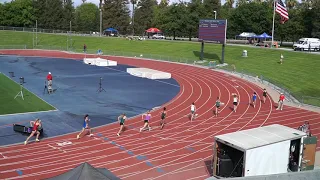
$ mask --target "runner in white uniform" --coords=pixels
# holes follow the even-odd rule
[[[194,101],[191,105],[191,114],[190,118],[191,116],[191,122],[195,117],[195,113],[196,109]]]
[[[233,110],[235,113],[238,105],[238,98],[236,94],[235,93],[231,94],[233,95],[233,103],[234,107]]]

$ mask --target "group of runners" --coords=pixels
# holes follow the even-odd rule
[[[38,143],[40,133],[38,129],[42,126],[41,124],[41,120],[37,119],[35,122],[31,121],[31,125],[33,128],[32,132],[25,142],[23,143],[26,145],[31,137],[35,135],[36,133],[36,140]],[[89,125],[90,120],[88,115],[87,113],[84,117],[83,126],[82,131],[77,135],[77,139],[80,139],[82,134],[85,133],[85,134],[89,134],[89,136],[93,136],[92,130]],[[147,130],[151,130],[150,124],[149,124],[152,116],[150,110],[146,113],[142,115],[142,120],[144,120],[144,125],[140,128],[139,132],[141,132]],[[122,113],[117,119],[120,125],[120,128],[116,136],[120,136],[121,134],[125,129],[124,125],[127,118],[126,114]],[[162,111],[160,113],[160,127],[162,130],[165,124],[165,120],[167,115],[167,110],[165,106]],[[224,105],[224,103],[220,101],[220,97],[217,97],[215,104],[215,106],[214,115],[217,117],[219,113],[220,107]],[[239,102],[238,96],[236,93],[232,93],[233,101],[233,112],[236,112]],[[194,101],[191,105],[191,112],[189,116],[191,121],[192,121],[197,117],[195,104]],[[281,93],[279,98],[277,111],[278,110],[282,110],[283,108],[283,104],[285,97],[283,93]],[[254,108],[255,107],[257,99],[257,94],[255,91],[252,96],[252,100],[251,104]],[[267,96],[267,92],[266,89],[263,89],[262,98],[263,96],[262,102],[265,104]]]

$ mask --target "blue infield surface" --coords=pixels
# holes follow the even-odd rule
[[[150,109],[160,106],[169,101],[176,96],[180,89],[179,85],[174,79],[162,80],[153,80],[136,77],[126,73],[126,69],[133,66],[119,65],[115,67],[102,67],[86,65],[80,59],[79,61],[67,59],[28,57],[9,56],[0,56],[0,72],[9,76],[9,72],[14,72],[15,77],[11,78],[15,81],[19,83],[19,77],[24,77],[26,83],[23,85],[32,92],[40,97],[58,109],[59,111],[22,114],[0,116],[0,145],[4,145],[23,142],[27,136],[14,132],[11,124],[19,122],[23,125],[29,124],[29,121],[38,118],[42,119],[45,132],[43,137],[50,137],[82,130],[83,118],[84,114],[89,114],[91,120],[90,125],[93,127],[116,122],[116,119],[120,113],[125,112],[129,118],[142,113]],[[53,95],[44,94],[45,77],[50,71],[53,76],[53,88],[55,91]],[[98,93],[100,76],[102,79],[102,87],[107,91]]]

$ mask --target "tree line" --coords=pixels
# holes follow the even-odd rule
[[[216,10],[217,19],[228,19],[228,29],[227,34],[228,38],[233,38],[237,35],[243,32],[253,32],[257,34],[261,34],[265,32],[270,35],[272,30],[273,8],[273,0],[239,0],[235,2],[234,0],[226,0],[226,3],[222,5],[220,0],[191,0],[188,2],[169,3],[169,0],[163,0],[159,3],[155,0],[101,0],[99,5],[88,3],[84,0],[81,5],[74,7],[72,0],[15,0],[0,5],[0,26],[30,27],[35,27],[36,19],[38,23],[38,28],[80,31],[82,32],[95,31],[99,32],[100,16],[100,9],[102,12],[103,29],[112,27],[118,30],[121,34],[132,35],[143,35],[146,29],[153,27],[161,29],[167,36],[192,38],[198,36],[198,29],[199,19],[206,18],[214,18]],[[299,2],[296,0],[286,0],[285,3],[289,13],[289,20],[283,24],[280,23],[280,16],[276,13],[275,28],[275,39],[283,41],[295,41],[302,37],[320,37],[320,0],[303,0]],[[130,12],[129,6],[134,10]]]

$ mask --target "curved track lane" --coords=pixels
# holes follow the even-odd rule
[[[158,128],[161,108],[152,112],[151,131],[139,133],[139,129],[143,124],[140,115],[126,121],[127,130],[119,137],[115,136],[120,126],[116,123],[100,127],[96,129],[97,136],[93,138],[85,137],[79,140],[75,139],[76,133],[65,135],[44,140],[38,143],[31,143],[27,146],[21,145],[14,145],[6,147],[0,147],[0,177],[10,179],[37,179],[55,176],[73,168],[83,162],[88,162],[96,167],[104,167],[110,170],[122,179],[204,179],[209,177],[209,166],[212,155],[213,136],[220,134],[277,123],[295,128],[306,120],[310,122],[314,135],[320,135],[320,114],[287,106],[283,111],[275,111],[274,104],[269,97],[265,105],[258,101],[254,109],[249,103],[253,92],[257,92],[260,97],[262,90],[257,86],[235,77],[222,73],[187,65],[131,58],[117,57],[107,57],[121,64],[150,68],[170,72],[180,85],[180,92],[169,102],[163,105],[168,109],[167,123],[162,131]],[[11,54],[27,56],[58,57],[76,59],[81,59],[85,56],[79,54],[69,54],[64,52],[54,51],[19,50],[4,50],[2,54]],[[217,95],[221,97],[221,101],[225,103],[218,117],[213,117],[213,111]],[[239,94],[240,104],[236,113],[232,113],[232,101],[231,93]],[[198,117],[191,123],[187,116],[190,112],[190,106],[193,101],[196,105]],[[58,147],[56,142],[71,141],[73,145]]]

